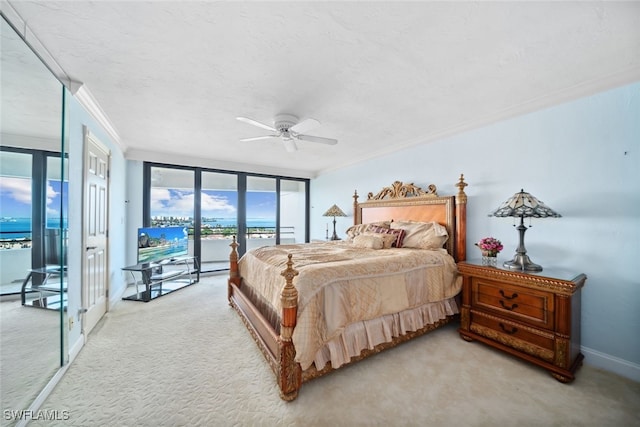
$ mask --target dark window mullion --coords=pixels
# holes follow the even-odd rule
[[[193,237],[194,255],[198,261],[198,265],[201,265],[202,258],[201,257],[201,236],[202,216],[201,203],[202,181],[202,169],[196,168],[194,172],[194,233]]]
[[[143,227],[151,227],[151,211],[150,213],[151,205],[151,173],[152,165],[145,162],[143,166],[143,190],[142,201],[143,209],[142,216],[143,214],[142,221]]]
[[[237,191],[238,197],[238,205],[237,224],[238,230],[237,241],[239,245],[238,250],[239,255],[242,256],[246,251],[246,234],[247,230],[246,213],[246,202],[247,180],[247,175],[244,173],[238,173]]]
[[[280,244],[280,224],[281,226],[280,217],[280,213],[281,205],[280,200],[281,182],[280,178],[276,178],[276,231],[275,229],[276,240],[275,244],[278,245]]]
[[[46,180],[47,172],[46,155],[41,151],[34,151],[32,155],[32,230],[32,249],[31,253],[32,261],[32,268],[39,268],[44,267],[45,263],[44,244],[44,229],[46,226]],[[34,276],[39,276],[38,280],[42,279],[39,274]]]

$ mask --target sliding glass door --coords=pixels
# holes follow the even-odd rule
[[[279,224],[278,243],[283,244],[296,243],[308,241],[307,232],[308,228],[308,217],[306,213],[308,210],[307,183],[303,181],[280,179],[279,203],[280,219]]]
[[[143,222],[145,226],[169,226],[183,225],[189,228],[189,254],[198,257],[202,272],[228,269],[229,245],[234,235],[240,245],[238,249],[241,255],[249,248],[286,243],[300,243],[308,241],[308,203],[309,179],[302,179],[248,174],[239,172],[206,170],[201,168],[145,163],[144,170],[145,181]]]
[[[201,213],[200,242],[201,253],[200,258],[203,271],[214,271],[228,268],[228,254],[230,250],[229,246],[233,236],[238,235],[238,177],[234,174],[203,171],[201,175],[200,208]]]
[[[276,245],[277,200],[276,183],[276,178],[266,177],[248,176],[246,180],[246,249],[249,250],[258,247]]]
[[[194,201],[194,171],[188,170],[171,168],[153,167],[151,171],[150,206],[150,213],[149,224],[144,225],[156,227],[175,226],[186,226],[190,228],[190,235],[193,235]]]
[[[16,152],[0,150],[0,230],[0,262],[2,267],[0,271],[0,295],[16,293],[20,292],[20,285],[32,265],[32,199],[32,174],[33,154],[28,150],[23,150]],[[39,245],[35,250],[41,250]]]

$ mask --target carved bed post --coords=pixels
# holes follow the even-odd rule
[[[353,214],[354,220],[354,225],[356,225],[360,224],[359,214],[358,207],[358,197],[357,190],[354,190],[354,196],[353,194],[354,203],[353,201],[354,216]]]
[[[239,246],[236,240],[236,236],[233,235],[232,242],[229,246],[232,248],[229,259],[230,259],[230,269],[228,285],[228,298],[230,299],[232,294],[231,283],[232,283],[239,287],[241,280],[239,273],[238,264],[238,256],[237,247]]]
[[[280,349],[278,370],[277,377],[280,388],[280,394],[282,399],[288,401],[294,400],[297,396],[302,383],[301,367],[295,360],[296,351],[292,341],[292,334],[297,322],[298,291],[293,284],[293,278],[299,274],[297,270],[293,269],[292,255],[288,254],[287,268],[280,273],[285,277],[286,283],[281,293],[282,315],[280,336],[278,341]]]
[[[466,260],[466,211],[467,197],[464,189],[468,184],[464,180],[464,175],[461,174],[458,182],[456,185],[459,190],[456,196],[456,234],[457,238],[456,243],[456,250],[455,257],[457,262],[464,261]]]

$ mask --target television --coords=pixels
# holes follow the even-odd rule
[[[187,227],[144,227],[138,229],[138,240],[137,263],[151,263],[183,256],[188,255],[188,238]]]

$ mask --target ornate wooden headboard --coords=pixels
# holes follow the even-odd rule
[[[424,190],[411,183],[394,182],[391,186],[385,187],[376,194],[369,193],[366,201],[358,202],[357,190],[354,195],[354,224],[359,224],[391,220],[397,221],[408,220],[426,222],[435,221],[445,226],[449,234],[449,238],[445,245],[448,252],[453,256],[456,261],[464,261],[466,257],[466,209],[467,197],[463,189],[468,185],[465,181],[462,173],[456,186],[459,192],[454,196],[439,196],[435,185],[431,184]]]

